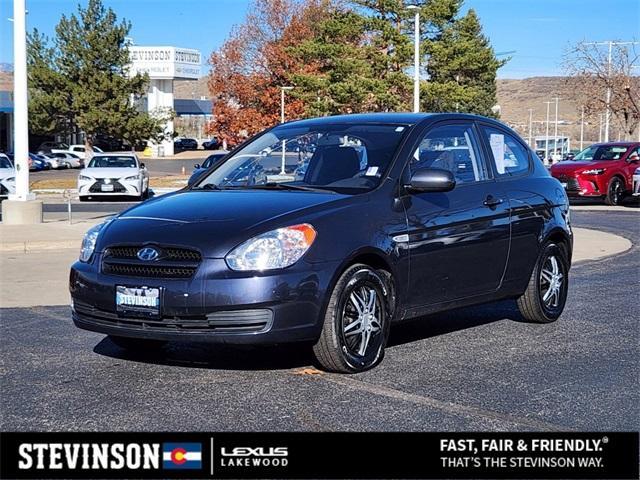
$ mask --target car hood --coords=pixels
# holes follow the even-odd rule
[[[107,168],[86,168],[81,171],[80,174],[88,176],[95,178],[120,178],[135,175],[139,173],[139,169],[135,168],[116,168],[111,167]]]
[[[15,169],[11,168],[0,168],[0,180],[3,180],[7,178],[14,177],[15,177]]]
[[[314,216],[330,214],[335,209],[343,208],[356,197],[330,193],[297,192],[293,191],[184,191],[166,195],[143,203],[124,212],[113,219],[101,233],[97,247],[99,251],[112,244],[152,244],[182,246],[199,249],[208,258],[222,258],[234,247],[258,234],[284,226],[313,221]]]
[[[603,161],[566,161],[555,164],[551,167],[551,171],[552,175],[557,174],[569,174],[579,172],[586,169],[605,168],[611,168],[617,162],[609,160]]]

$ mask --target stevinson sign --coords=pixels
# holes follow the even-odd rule
[[[130,75],[134,75],[138,73],[148,73],[151,79],[172,79],[176,78],[197,79],[201,77],[201,52],[197,50],[174,47],[129,46],[130,64]]]

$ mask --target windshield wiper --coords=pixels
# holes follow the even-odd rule
[[[294,185],[285,183],[275,182],[268,182],[263,184],[247,186],[244,188],[255,189],[262,189],[285,190],[310,191],[321,192],[328,192],[335,193],[334,191],[327,189],[318,187],[314,187],[299,185]]]

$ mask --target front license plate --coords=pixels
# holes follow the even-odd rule
[[[105,184],[101,185],[101,191],[106,192],[110,192],[114,191],[114,185],[112,184]]]
[[[116,308],[118,312],[138,313],[157,317],[160,313],[160,289],[147,287],[134,287],[116,286]]]
[[[566,189],[567,187],[567,183],[565,182],[561,182],[562,187]]]

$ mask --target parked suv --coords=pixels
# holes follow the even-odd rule
[[[621,205],[626,195],[633,193],[633,174],[640,164],[640,143],[636,142],[596,143],[577,154],[573,159],[556,164],[551,167],[551,174],[560,181],[570,197],[579,197],[603,199],[609,205]]]
[[[463,114],[398,114],[387,113],[325,117],[282,124],[262,133],[226,157],[222,164],[207,171],[190,187],[156,198],[121,213],[86,232],[79,259],[70,270],[73,321],[78,327],[107,334],[119,347],[136,349],[158,347],[167,341],[186,341],[255,344],[310,343],[319,366],[335,372],[360,372],[380,363],[392,324],[439,311],[509,298],[515,299],[524,320],[550,323],[559,317],[565,305],[572,252],[568,197],[527,144],[512,130],[493,119]],[[299,159],[308,163],[303,178],[261,166],[272,164],[271,157]],[[290,142],[306,146],[298,152],[277,151]]]

